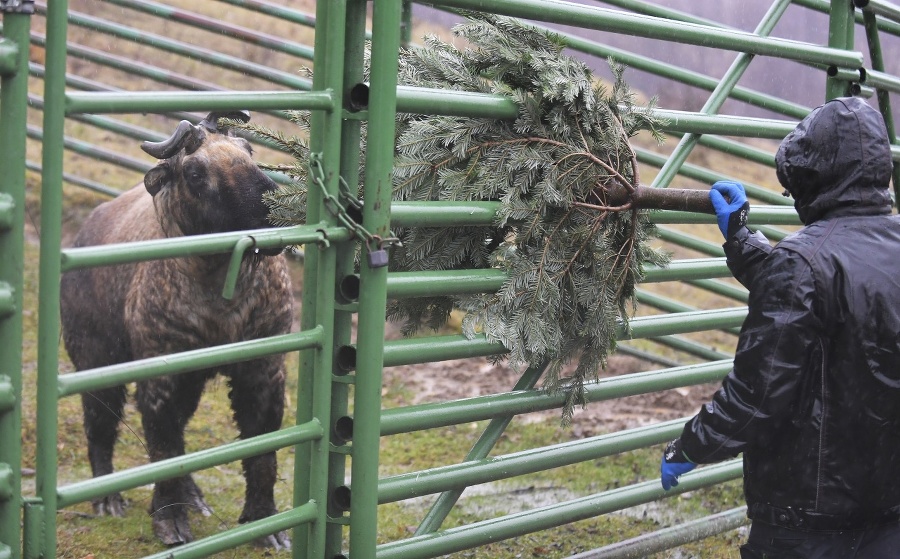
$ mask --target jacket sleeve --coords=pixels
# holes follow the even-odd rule
[[[749,289],[754,282],[756,276],[761,267],[762,262],[766,259],[773,249],[768,240],[761,232],[751,232],[747,227],[743,227],[723,245],[726,256],[726,262],[733,276],[745,287]]]
[[[760,445],[787,419],[803,385],[803,375],[810,370],[809,361],[823,330],[815,312],[815,283],[810,265],[801,257],[792,251],[776,248],[756,275],[750,290],[749,310],[739,337],[733,368],[711,401],[703,406],[698,414],[686,424],[681,437],[683,451],[691,461],[699,463],[715,462],[736,456],[749,446]]]

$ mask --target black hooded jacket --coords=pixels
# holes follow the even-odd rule
[[[771,248],[745,228],[724,245],[732,273],[750,290],[749,311],[739,338],[733,368],[710,403],[685,426],[681,438],[683,452],[693,462],[709,463],[744,454],[744,483],[749,517],[799,528],[828,530],[865,526],[894,516],[900,506],[900,218],[892,214],[888,192],[892,166],[886,130],[880,114],[857,98],[835,99],[814,110],[781,144],[776,157],[778,179],[793,197],[804,227]]]

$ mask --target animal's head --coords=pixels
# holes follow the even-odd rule
[[[182,120],[171,137],[161,142],[144,142],[140,148],[161,161],[144,176],[144,185],[153,198],[165,228],[175,225],[183,235],[212,233],[269,227],[268,210],[262,199],[263,193],[276,189],[277,185],[259,169],[253,159],[251,145],[244,139],[233,135],[229,129],[219,129],[217,119],[225,117],[247,122],[250,117],[247,111],[213,112],[197,125]]]

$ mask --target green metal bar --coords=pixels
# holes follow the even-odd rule
[[[290,22],[310,27],[316,28],[316,17],[302,12],[261,0],[218,0],[221,2],[262,13],[268,15]]]
[[[245,44],[250,44],[267,48],[271,50],[286,53],[299,58],[312,61],[313,55],[313,48],[286,40],[279,37],[236,25],[231,24],[218,19],[210,18],[201,14],[146,0],[103,0],[107,3],[116,5],[153,15],[166,20],[184,24],[238,40]]]
[[[875,88],[879,92],[883,91],[895,93],[900,93],[900,78],[880,71],[872,70],[867,72],[866,79],[866,84]]]
[[[293,426],[269,433],[242,440],[155,462],[60,487],[58,491],[58,507],[63,508],[116,492],[123,491],[177,477],[201,470],[270,452],[319,438],[324,434],[323,426],[317,420],[306,424]]]
[[[345,485],[349,471],[348,458],[352,450],[346,443],[354,438],[353,425],[348,429],[338,429],[350,415],[351,384],[333,379],[329,423],[332,434],[332,450],[329,455],[327,485],[328,495],[333,495]],[[345,35],[343,84],[355,84],[364,81],[364,61],[366,46],[367,7],[364,0],[350,0],[344,25]],[[345,119],[342,124],[339,170],[349,192],[359,193],[360,145],[362,134],[362,121],[355,119]],[[345,522],[345,508],[335,499],[330,499],[327,508],[328,518],[341,521],[329,521],[325,529],[324,557],[333,558],[341,557],[346,543]],[[353,336],[353,312],[335,309],[333,347],[342,347],[350,344]],[[353,274],[355,270],[357,243],[344,243],[337,248],[335,270],[335,278],[342,278]],[[342,371],[332,370],[339,375]]]
[[[247,523],[206,538],[199,540],[146,557],[143,559],[201,559],[226,550],[233,549],[243,544],[247,544],[265,536],[313,522],[321,512],[318,504],[314,502],[308,502],[291,510],[276,514],[258,521]]]
[[[62,138],[64,149],[68,149],[76,153],[102,161],[111,163],[140,173],[144,173],[154,166],[146,161],[140,160],[98,147],[89,143],[65,136]],[[29,137],[43,142],[44,134],[40,129],[35,126],[29,125],[26,130]]]
[[[56,388],[58,372],[60,303],[59,295],[62,209],[63,141],[64,137],[67,16],[68,0],[54,0],[45,12],[47,33],[46,56],[46,73],[44,83],[44,103],[41,197],[41,235],[39,281],[38,331],[36,491],[41,504],[35,510],[41,516],[25,523],[25,530],[33,529],[35,523],[40,522],[40,534],[25,534],[25,540],[38,542],[34,557],[56,557],[56,512],[58,417]]]
[[[900,23],[900,8],[893,4],[879,0],[867,0],[863,8],[864,14],[867,12],[883,17],[895,23]]]
[[[689,44],[711,48],[742,52],[750,54],[772,56],[805,62],[853,68],[860,68],[863,63],[862,53],[842,49],[822,47],[793,41],[760,37],[750,33],[704,25],[670,21],[666,19],[571,3],[548,0],[493,0],[491,4],[491,12],[536,20],[571,25],[584,28]],[[482,0],[440,0],[434,4],[457,8],[479,10],[485,8]]]
[[[320,348],[323,343],[323,334],[321,326],[310,330],[204,348],[81,371],[60,376],[58,392],[60,398],[74,394],[116,386],[126,383],[221,366],[226,364],[246,361],[266,356],[312,348]]]
[[[748,297],[748,291],[742,287],[736,287],[732,285],[709,279],[698,279],[696,280],[688,280],[687,283],[742,303],[747,305]]]
[[[809,8],[826,14],[830,13],[830,0],[794,0],[795,4]],[[900,24],[879,18],[878,23],[880,29],[893,35],[900,36]],[[858,23],[863,23],[863,15],[857,12],[855,15],[855,21]]]
[[[724,258],[700,258],[696,259],[675,260],[670,262],[666,267],[647,266],[644,270],[644,277],[641,283],[672,281],[682,281],[692,279],[701,279],[713,277],[732,277]]]
[[[447,402],[437,402],[384,410],[382,414],[381,435],[386,436],[466,423],[510,415],[515,415],[558,408],[562,406],[567,395],[563,392],[549,392],[541,390],[521,390],[514,392],[476,397]],[[597,402],[682,387],[720,381],[732,368],[732,359],[690,365],[605,378],[585,385],[585,402]]]
[[[872,67],[872,72],[883,73],[885,68],[883,52],[881,45],[879,31],[875,14],[868,10],[863,10],[863,19]],[[897,139],[890,98],[888,91],[900,92],[900,80],[897,80],[896,89],[879,88],[876,84],[879,108],[884,119],[889,138],[892,143],[896,143]],[[900,193],[900,165],[894,164],[892,173],[895,199]]]
[[[664,227],[660,227],[657,229],[660,239],[708,255],[715,257],[724,257],[724,250],[721,244],[710,242],[679,231]]]
[[[262,91],[246,92],[224,91],[182,92],[162,91],[140,92],[72,92],[67,95],[67,114],[86,113],[133,113],[152,112],[161,113],[173,111],[204,111],[221,110],[240,106],[249,110],[264,110],[283,109],[332,111],[335,106],[334,96],[328,91]]]
[[[415,535],[419,535],[437,531],[464,491],[460,486],[447,485],[443,488],[443,492],[436,500],[417,529]],[[492,418],[487,426],[464,460],[469,463],[484,459],[489,455],[515,415],[508,415]],[[530,390],[536,385],[546,368],[546,364],[538,366],[529,367],[522,375],[513,388],[513,391]],[[384,503],[384,488],[380,480],[378,489],[379,503]]]
[[[70,10],[68,16],[70,22],[74,25],[106,34],[121,39],[156,48],[178,55],[201,60],[207,63],[246,75],[255,77],[291,88],[304,90],[309,88],[309,81],[286,72],[279,71],[235,57],[223,54],[213,50],[192,45],[140,30],[112,23],[96,17]],[[45,4],[38,2],[36,6],[39,13],[45,13],[47,9]]]
[[[464,487],[501,480],[614,455],[670,441],[681,433],[688,417],[658,424],[605,434],[489,458],[484,457],[457,464],[437,467],[384,478],[379,481],[379,502],[383,504],[427,495],[459,487]],[[429,530],[415,535],[436,531]]]
[[[701,112],[710,115],[717,113],[728,99],[732,91],[748,67],[753,58],[751,54],[741,53],[737,57],[713,91],[711,95],[704,104]],[[659,187],[668,187],[677,175],[678,171],[699,141],[699,136],[694,133],[688,133],[683,136],[659,172],[654,179],[652,186]],[[755,34],[761,37],[768,36],[790,4],[790,0],[776,0],[771,6],[756,29]]]
[[[462,358],[506,354],[506,348],[499,342],[490,341],[483,336],[479,336],[469,339],[462,335],[450,335],[386,341],[384,345],[384,366],[394,366]],[[661,315],[631,318],[627,329],[621,325],[618,333],[619,339],[649,338],[674,334],[740,326],[746,315],[746,307],[680,313],[676,315]]]
[[[305,320],[313,320],[324,329],[325,345],[301,363],[301,367],[310,367],[310,374],[304,380],[311,383],[311,392],[304,393],[298,403],[311,406],[305,413],[325,423],[331,420],[335,317],[334,307],[336,286],[337,250],[333,245],[319,250],[311,268],[308,260],[304,270],[304,291],[314,290],[315,302],[307,310],[305,297],[303,312]],[[341,111],[334,110],[311,121],[310,139],[312,153],[309,176],[312,182],[309,188],[316,193],[308,197],[308,208],[315,205],[314,212],[323,223],[333,227],[338,223],[336,217],[322,207],[324,196],[338,196],[339,188],[343,128]],[[316,35],[314,86],[318,89],[335,91],[335,106],[343,106],[342,96],[347,88],[344,83],[346,52],[347,0],[335,0],[316,6],[319,25]],[[328,537],[326,504],[329,500],[331,428],[329,427],[322,438],[312,442],[308,449],[308,485],[304,484],[300,491],[295,491],[295,501],[307,492],[310,500],[321,504],[320,514],[309,529],[305,550],[295,550],[295,557],[324,557]],[[310,275],[315,278],[307,283]],[[298,420],[302,414],[298,408]]]
[[[678,486],[667,492],[662,489],[657,479],[554,505],[532,509],[527,511],[445,530],[438,533],[420,536],[381,545],[377,551],[377,559],[421,559],[438,556],[574,522],[676,495],[740,478],[742,474],[742,460],[733,460],[719,464],[700,468],[680,478]]]
[[[0,544],[6,545],[6,555],[12,559],[21,558],[21,511],[22,507],[21,482],[22,438],[22,375],[24,263],[24,217],[26,184],[25,173],[28,79],[29,34],[31,22],[29,10],[3,12],[5,38],[0,39],[0,170],[0,275],[0,390],[0,486]]]
[[[300,351],[299,359],[295,420],[299,425],[317,418],[314,411],[318,376],[316,370],[319,351]],[[319,326],[319,272],[320,250],[305,250],[304,255],[303,284],[300,327],[303,331]],[[330,86],[329,69],[332,65],[330,52],[326,57],[326,39],[331,34],[328,15],[331,6],[331,2],[316,2],[316,14],[319,27],[315,35],[314,67],[321,69],[313,73],[312,92],[324,91]],[[297,507],[313,499],[319,499],[322,495],[317,488],[314,496],[311,478],[314,452],[320,452],[320,448],[313,448],[312,443],[296,445],[295,453],[293,505]],[[325,150],[325,138],[330,126],[334,126],[334,116],[321,111],[314,111],[310,116],[310,152],[317,154]],[[308,174],[307,223],[318,223],[328,212],[324,211],[323,194],[313,181],[313,173]],[[305,559],[310,556],[314,530],[311,526],[304,529],[297,528],[293,532],[293,559]],[[315,521],[320,524],[325,523],[325,500]],[[319,481],[327,484],[328,476],[320,476]],[[331,26],[342,26],[344,21],[338,21]]]
[[[397,90],[397,111],[402,112],[457,116],[487,117],[513,119],[518,115],[518,108],[514,101],[502,95],[454,91],[445,91],[407,86],[399,86]],[[782,139],[797,125],[796,121],[786,121],[746,117],[710,115],[685,111],[668,110],[656,108],[653,113],[668,123],[660,127],[664,130],[675,132],[757,137],[761,138]],[[539,2],[548,0],[533,0]]]
[[[611,58],[633,69],[640,70],[685,84],[712,91],[718,86],[719,80],[703,74],[657,61],[653,59],[553,29],[552,32],[561,36],[568,47],[587,54],[604,58]],[[731,98],[742,101],[750,105],[762,108],[794,118],[802,119],[809,112],[809,108],[769,95],[743,87],[737,86],[730,93]],[[721,24],[710,22],[706,24],[724,28]],[[550,29],[539,25],[533,25],[539,29]]]
[[[356,559],[374,559],[377,540],[377,485],[379,470],[382,369],[385,358],[384,337],[387,267],[373,267],[362,263],[360,273],[360,292],[358,326],[357,369],[354,402],[354,434],[351,473],[353,485],[350,509],[351,523],[349,537],[350,556]],[[402,10],[402,2],[375,2],[373,8],[373,30],[371,60],[368,133],[365,163],[363,222],[369,231],[384,238],[390,235],[392,196],[392,169],[394,154],[397,97],[398,53],[401,41],[400,33]]]
[[[136,262],[157,259],[231,252],[236,244],[245,238],[252,237],[258,248],[275,248],[291,245],[346,241],[351,238],[351,234],[347,229],[324,224],[317,225],[301,225],[283,228],[274,228],[190,236],[155,240],[83,247],[65,249],[60,259],[62,271],[69,271],[74,269]]]
[[[736,529],[749,523],[746,505],[714,514],[625,540],[593,550],[573,555],[568,559],[639,559],[683,545]]]
[[[717,172],[684,162],[676,171],[679,175],[699,181],[706,184],[711,184],[720,180],[737,180],[736,178]],[[758,200],[764,203],[772,205],[792,206],[791,200],[767,188],[741,180],[748,197],[753,200]],[[660,168],[664,168],[669,158],[663,155],[640,148],[634,148],[635,153],[639,162]],[[700,136],[701,140],[708,137],[704,135]],[[774,165],[774,154],[771,158]]]
[[[672,349],[709,361],[729,358],[733,358],[733,354],[729,354],[718,351],[705,344],[697,342],[675,335],[669,335],[669,336],[651,337],[647,339],[651,341]]]
[[[854,20],[854,6],[852,0],[831,0],[831,6],[829,18],[829,28],[828,45],[833,48],[849,50],[853,48]],[[850,83],[830,75],[826,79],[826,99],[832,99],[850,94]],[[849,68],[856,68],[851,66],[845,66]]]
[[[667,297],[640,289],[636,291],[636,299],[641,304],[650,306],[667,313],[675,313],[696,312],[698,309]],[[724,331],[733,334],[739,334],[739,328],[729,328]]]

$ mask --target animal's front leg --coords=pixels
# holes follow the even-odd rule
[[[85,432],[88,444],[88,454],[93,476],[96,477],[112,473],[114,448],[126,398],[126,390],[124,386],[107,389],[82,394],[82,404]],[[92,501],[94,513],[98,515],[124,516],[126,503],[120,493],[116,492],[96,499]]]
[[[241,437],[245,439],[277,430],[281,425],[284,407],[284,373],[283,358],[279,356],[235,365],[229,368],[227,372],[231,389],[229,394]],[[271,516],[277,512],[274,500],[274,487],[277,477],[276,453],[272,452],[243,460],[243,469],[246,482],[245,503],[239,522],[244,523]],[[277,549],[290,549],[290,541],[286,532],[281,532],[257,540],[256,544]]]
[[[205,376],[202,372],[174,377],[165,377],[139,383],[136,394],[137,404],[142,416],[142,422],[151,462],[184,455],[184,432],[185,426],[197,407],[205,382]],[[188,510],[195,506],[206,515],[209,510],[200,492],[190,475],[156,482],[150,510],[154,532],[165,545],[180,545],[194,540],[188,521]]]

